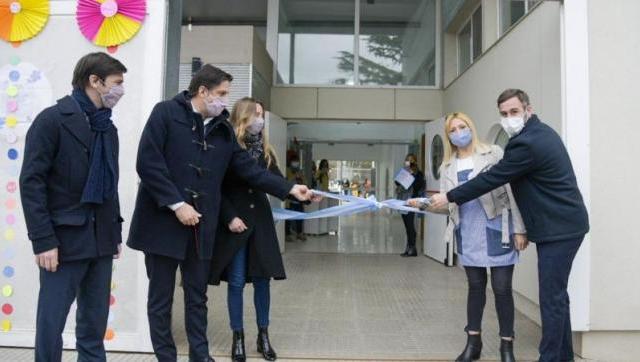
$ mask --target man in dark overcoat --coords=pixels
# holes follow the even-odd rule
[[[104,53],[92,53],[81,58],[75,67],[72,84],[73,92],[39,114],[27,132],[22,170],[20,176],[20,192],[28,233],[40,271],[40,285],[36,323],[35,361],[61,361],[62,349],[62,334],[72,302],[77,300],[76,329],[76,347],[80,361],[106,361],[104,339],[108,317],[113,258],[119,256],[121,241],[121,221],[118,193],[118,153],[119,149],[117,129],[111,120],[112,109],[124,93],[123,78],[126,68],[121,62]]]
[[[221,185],[228,167],[256,188],[283,199],[290,194],[301,200],[309,200],[313,195],[304,185],[294,185],[262,168],[238,143],[228,119],[229,115],[226,109],[230,84],[233,79],[231,75],[211,65],[206,65],[193,76],[188,91],[181,92],[171,100],[158,103],[153,110],[142,134],[138,152],[137,171],[141,178],[128,243],[130,247],[144,252],[149,285],[147,309],[152,344],[158,361],[176,361],[176,349],[171,330],[171,312],[177,267],[180,267],[185,301],[185,325],[189,346],[190,361],[211,361],[206,333],[207,327],[207,282],[220,211]]]

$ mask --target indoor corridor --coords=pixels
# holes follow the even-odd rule
[[[465,343],[466,282],[464,272],[456,267],[448,268],[424,256],[401,258],[398,254],[404,250],[404,230],[399,215],[379,212],[341,218],[338,236],[311,237],[306,241],[287,242],[284,257],[288,280],[272,282],[271,320],[270,336],[280,360],[360,360],[443,361],[455,359]],[[209,332],[212,351],[217,361],[229,361],[231,341],[226,305],[226,286],[209,289]],[[516,356],[522,361],[534,361],[537,357],[537,344],[540,338],[540,327],[516,311]],[[498,360],[497,319],[492,296],[489,292],[483,327],[484,345],[483,360]],[[259,361],[255,341],[256,332],[252,286],[247,286],[245,293],[245,326],[246,346],[251,361]],[[182,361],[187,361],[188,348],[183,325],[184,318],[182,292],[177,288],[174,307],[173,328]],[[32,361],[32,351],[23,349],[0,349],[0,361]],[[155,361],[151,355],[110,353],[109,361]],[[73,361],[76,354],[67,351],[64,360]]]
[[[466,340],[464,329],[466,318],[466,279],[463,271],[458,268],[448,268],[424,256],[413,258],[401,258],[398,254],[404,250],[404,228],[399,215],[379,212],[340,218],[338,236],[309,237],[307,241],[287,242],[284,257],[288,280],[272,282],[271,321],[270,336],[280,358],[312,359],[419,360],[453,360],[461,350]],[[215,356],[227,356],[230,352],[231,338],[226,307],[226,287],[210,288],[210,335]],[[525,361],[534,361],[537,357],[537,346],[540,336],[540,328],[518,312],[516,318],[516,356]],[[492,297],[489,292],[483,327],[484,343],[483,360],[498,360],[498,325]],[[245,333],[247,349],[256,358],[255,345],[256,330],[252,286],[245,289]],[[182,352],[187,353],[187,345],[182,324],[183,319],[181,295],[176,295],[174,331]]]

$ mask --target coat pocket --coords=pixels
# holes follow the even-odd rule
[[[88,218],[85,213],[58,213],[51,216],[52,221],[55,226],[81,226],[85,224]]]
[[[90,242],[95,239],[93,233],[93,227],[88,222],[89,216],[84,212],[64,212],[62,213],[56,213],[52,214],[51,219],[54,225],[55,233],[60,243],[59,252],[63,259],[81,257],[95,251],[95,245]]]
[[[490,256],[498,256],[508,254],[514,250],[514,244],[513,225],[511,213],[509,214],[508,231],[509,235],[508,240],[508,244],[503,244],[502,239],[503,235],[502,224],[502,215],[498,215],[496,218],[488,220],[486,229],[487,247],[487,254]]]
[[[457,254],[462,255],[463,255],[462,239],[461,234],[461,228],[459,225],[454,228],[454,236],[456,244],[457,252]]]
[[[496,230],[490,227],[486,227],[487,241],[487,252],[489,256],[498,256],[507,254],[513,251],[514,247],[514,242],[513,233],[509,237],[509,243],[504,245],[507,247],[503,247],[502,240],[502,230]]]

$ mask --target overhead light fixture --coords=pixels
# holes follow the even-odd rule
[[[190,15],[188,18],[188,31],[191,32],[192,30],[192,18]]]

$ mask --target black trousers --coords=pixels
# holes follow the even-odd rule
[[[407,243],[406,250],[412,249],[416,249],[416,232],[414,220],[415,220],[415,213],[411,213],[401,215],[405,227],[407,238]]]
[[[147,308],[151,339],[156,358],[161,362],[168,361],[175,362],[177,358],[177,352],[171,329],[172,308],[177,268],[180,267],[184,294],[185,316],[185,328],[189,345],[189,360],[203,360],[209,356],[209,350],[207,336],[207,296],[206,294],[210,260],[199,260],[194,243],[190,243],[185,260],[181,260],[153,254],[145,254],[145,263],[149,284]]]
[[[514,268],[514,264],[509,266],[491,267],[491,281],[500,330],[499,335],[506,338],[514,337],[514,302],[512,290],[512,279]],[[475,331],[480,332],[481,328],[483,313],[486,302],[487,268],[481,267],[465,267],[465,271],[467,275],[468,283],[467,317],[468,323],[465,331]]]
[[[285,220],[285,227],[286,235],[297,234],[302,234],[304,229],[303,228],[303,220]],[[293,211],[304,212],[304,206],[300,203],[291,202],[288,209]]]
[[[78,353],[78,361],[107,361],[103,342],[108,319],[113,257],[109,256],[69,262],[61,262],[56,272],[50,272],[40,269],[40,287],[36,320],[35,361],[40,362],[60,362],[62,355],[62,335],[68,314],[73,301],[77,300],[76,325],[76,346]]]
[[[542,326],[542,337],[539,348],[540,362],[546,362],[569,361],[574,359],[572,340],[572,332],[570,316],[570,303],[567,288],[573,261],[584,237],[574,239],[536,244],[538,256],[539,296]]]

